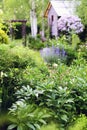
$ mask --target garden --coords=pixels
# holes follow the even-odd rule
[[[26,41],[26,47],[23,43],[23,38],[17,39],[11,39],[8,32],[9,32],[7,25],[3,24],[3,17],[0,23],[0,130],[87,130],[87,35],[86,37],[87,29],[86,16],[82,17],[81,13],[79,10],[78,13],[79,17],[75,16],[65,16],[60,18],[58,22],[59,29],[60,35],[57,39],[52,39],[48,38],[43,42],[39,34],[38,33],[37,38],[34,38],[30,35],[27,36]],[[81,5],[78,10],[85,6],[83,1]]]

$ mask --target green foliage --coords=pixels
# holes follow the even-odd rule
[[[80,43],[80,39],[78,35],[74,34],[72,34],[72,48],[75,49],[76,49],[79,43]]]
[[[76,120],[68,129],[69,130],[87,130],[87,117],[83,115],[79,116]]]
[[[48,71],[46,66],[40,56],[38,52],[33,52],[35,51],[28,49],[30,48],[25,48],[22,46],[18,46],[14,47],[10,46],[2,45],[0,47],[0,71],[2,74],[1,82],[2,92],[2,111],[7,110],[7,108],[11,106],[12,102],[14,102],[16,100],[16,96],[14,95],[15,91],[23,85],[25,84],[26,85],[30,84],[33,87],[39,83],[37,82],[42,82],[46,79],[46,75],[48,75]]]
[[[37,37],[36,39],[34,38],[31,37],[33,36],[28,36],[27,39],[27,46],[32,49],[40,50],[41,48],[45,47],[45,43],[43,42],[42,42],[41,38]]]
[[[81,33],[81,38],[84,42],[87,38],[87,13],[85,13],[87,10],[87,1],[85,0],[81,0],[79,7],[78,5],[77,8],[76,12],[81,19],[84,26],[84,30],[82,34]]]
[[[28,10],[29,6],[28,8],[29,4],[28,0],[22,1],[24,0],[21,0],[18,2],[14,0],[13,1],[7,0],[8,1],[3,1],[3,9],[2,7],[4,14],[4,18],[5,20],[9,19],[7,20],[14,19],[26,19],[28,17],[29,19],[28,14],[29,16],[28,12],[29,14],[29,8]],[[26,5],[26,9],[25,7]]]
[[[77,45],[77,41],[74,42],[75,39],[73,37],[72,44],[69,44],[67,39],[65,35],[59,38],[57,39],[59,40],[53,40],[49,41],[49,46],[55,46],[61,48],[59,49],[64,49],[66,53],[67,57],[66,60],[66,64],[69,65],[71,64],[73,60],[77,58],[77,52],[78,54],[77,50],[78,46]],[[77,34],[76,37],[78,38]]]
[[[85,59],[86,61],[87,59],[87,44],[85,43],[84,43],[80,45],[78,49],[78,57],[81,58],[81,57]]]
[[[43,107],[44,106],[48,108],[52,113],[51,112],[52,119],[58,120],[57,121],[60,125],[61,123],[60,127],[67,128],[68,124],[74,121],[75,116],[82,113],[86,114],[87,112],[87,92],[86,94],[87,88],[87,71],[86,73],[87,68],[86,61],[82,59],[83,60],[79,59],[77,61],[76,59],[70,67],[69,67],[63,64],[61,64],[55,67],[54,66],[50,68],[50,74],[46,81],[45,79],[44,82],[44,83],[36,85],[34,88],[31,88],[31,86],[24,86],[19,90],[17,91],[16,95],[18,99],[24,98],[27,102],[34,103],[39,105]]]
[[[59,130],[57,127],[58,124],[52,122],[52,123],[49,124],[42,127],[41,128],[40,130]]]
[[[87,10],[87,1],[85,0],[81,0],[81,4],[77,7],[77,12],[79,16],[82,20],[82,23],[85,25],[87,25],[87,21],[86,23],[87,19],[87,14],[85,13]]]
[[[27,129],[33,130],[40,129],[40,127],[42,124],[46,124],[46,120],[45,122],[46,118],[50,117],[49,116],[49,113],[48,115],[46,109],[41,109],[43,108],[38,107],[35,105],[31,104],[27,104],[24,100],[19,100],[21,101],[17,101],[15,104],[11,105],[13,106],[11,107],[9,112],[10,116],[9,120],[11,121],[11,124],[8,128],[8,130],[12,130],[13,128],[17,127],[17,130],[29,130]]]
[[[43,107],[44,106],[46,106],[50,110],[52,114],[51,113],[52,118],[57,120],[58,123],[63,125],[65,126],[60,126],[62,127],[66,126],[66,124],[70,122],[70,120],[74,120],[70,118],[73,117],[74,109],[73,101],[74,102],[72,97],[71,96],[71,91],[67,89],[69,88],[64,88],[56,86],[54,86],[55,84],[51,82],[52,83],[43,83],[41,86],[41,84],[37,86],[36,85],[36,89],[33,89],[28,86],[26,87],[23,86],[16,94],[18,98],[19,99],[23,98],[28,102],[37,104]],[[73,112],[71,112],[72,110]]]
[[[3,1],[1,2],[3,6],[2,7],[3,13],[4,11],[3,16],[5,20],[9,19],[7,20],[16,19],[25,19],[29,20],[30,18],[29,11],[30,13],[31,5],[31,0],[27,0],[23,1],[25,0],[20,0],[18,3],[17,0],[11,0],[13,1],[7,0],[5,1]],[[50,0],[46,0],[44,1],[44,5],[43,6],[42,0],[41,1],[35,0],[36,12],[38,19],[38,25],[40,23],[41,25],[42,21],[42,7],[44,12],[44,10],[45,10],[49,1]]]
[[[0,30],[0,44],[8,44],[9,43],[9,39],[6,33],[2,30]]]
[[[87,126],[85,124],[86,116],[83,120],[82,124],[77,122],[78,121],[73,122],[76,118],[77,115],[83,114],[87,115],[87,63],[86,58],[84,58],[86,55],[86,44],[82,45],[80,45],[76,48],[72,46],[67,43],[67,39],[63,39],[65,38],[63,37],[60,39],[51,41],[51,46],[52,44],[54,45],[65,49],[69,57],[68,62],[69,66],[60,62],[59,64],[53,64],[53,66],[44,63],[44,62],[37,51],[34,51],[25,46],[25,48],[19,44],[20,45],[12,45],[14,44],[6,45],[4,44],[0,45],[0,71],[1,93],[2,106],[1,106],[3,111],[5,110],[12,105],[10,109],[10,113],[11,117],[10,116],[11,125],[7,128],[11,129],[14,127],[25,130],[32,129],[36,129],[40,127],[44,123],[47,121],[48,123],[52,120],[58,124],[57,129],[56,125],[52,124],[45,127],[41,128],[42,130],[46,128],[47,130],[51,129],[51,125],[53,129],[56,129],[62,130],[66,129],[67,130],[70,125],[69,130],[73,130],[71,128],[80,128],[80,124],[85,130]],[[43,114],[44,115],[49,112],[50,114],[50,119],[48,114],[43,119]],[[43,120],[40,123],[39,119]],[[41,118],[39,116],[39,114],[42,115]],[[72,61],[70,57],[70,55],[72,57]],[[75,125],[73,124],[76,123]]]

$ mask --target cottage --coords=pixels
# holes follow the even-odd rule
[[[46,10],[44,14],[45,17],[47,17],[48,21],[49,28],[50,32],[50,36],[53,37],[58,37],[58,33],[57,22],[60,17],[66,15],[70,15],[68,16],[73,15],[74,15],[75,9],[75,8],[77,4],[74,0],[71,1],[67,0],[50,0],[50,2],[49,2]]]

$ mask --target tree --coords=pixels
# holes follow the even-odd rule
[[[42,15],[44,14],[44,10],[46,7],[49,0],[45,0],[44,2],[37,0],[11,0],[13,1],[9,0],[2,0],[1,2],[3,13],[4,20],[20,19],[25,19],[30,22],[28,23],[31,24],[32,28],[31,26],[32,30],[31,28],[32,31],[34,29],[36,31],[34,32],[35,31],[32,32],[32,36],[36,35],[37,31],[37,27],[36,27],[37,25],[37,24],[41,27],[42,27],[42,30],[44,30],[44,23],[42,26],[43,20],[42,22],[43,18],[42,20]],[[37,21],[35,22],[36,24],[35,26],[35,23],[33,27],[32,25],[33,21]],[[42,7],[43,9],[43,14],[42,13]],[[44,4],[44,9],[43,7],[43,2]],[[36,29],[35,29],[33,28],[36,28]]]
[[[87,0],[81,0],[81,2],[79,6],[77,8],[77,12],[78,16],[82,19],[82,23],[85,25],[87,25],[87,12],[86,14],[87,10]]]
[[[81,19],[84,26],[84,30],[80,37],[81,37],[82,40],[85,41],[87,40],[87,12],[86,14],[87,10],[87,0],[81,0],[81,2],[79,6],[77,8],[77,13],[78,15]]]
[[[28,0],[23,1],[25,0],[18,0],[20,1],[14,0],[10,1],[12,0],[4,0],[3,3],[3,9],[4,15],[4,19],[8,20],[15,19],[28,19],[29,17],[29,4]]]
[[[31,4],[30,17],[31,29],[31,33],[32,37],[36,38],[37,32],[37,20],[35,8],[35,1],[33,0],[31,2]]]

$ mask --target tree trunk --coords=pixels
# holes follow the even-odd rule
[[[30,16],[31,28],[31,34],[33,38],[36,38],[37,34],[37,21],[35,9],[35,2],[36,1],[32,0],[32,7],[30,12]]]

